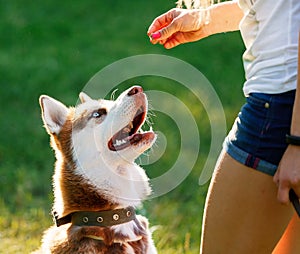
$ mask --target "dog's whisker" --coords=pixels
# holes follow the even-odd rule
[[[115,96],[118,90],[117,87],[116,89],[112,91],[110,99],[113,100],[115,100]]]

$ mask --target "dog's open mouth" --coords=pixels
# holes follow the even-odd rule
[[[140,128],[144,122],[146,117],[146,111],[142,105],[137,111],[132,121],[115,134],[113,136],[109,141],[108,144],[109,149],[113,151],[117,151],[122,150],[130,146],[130,145],[134,145],[138,144],[141,140],[147,139],[150,133],[153,135],[153,132],[143,132]]]

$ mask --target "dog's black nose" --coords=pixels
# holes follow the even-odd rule
[[[127,95],[130,96],[140,93],[144,92],[143,91],[143,88],[139,86],[135,86],[131,88]]]

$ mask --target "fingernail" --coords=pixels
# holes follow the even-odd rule
[[[159,39],[161,36],[160,32],[156,32],[156,33],[151,34],[151,38],[154,39]]]

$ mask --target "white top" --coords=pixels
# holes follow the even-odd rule
[[[244,67],[246,75],[246,81],[243,89],[246,96],[253,92],[258,92],[271,94],[282,93],[296,88],[297,64],[298,36],[300,29],[300,0],[239,0],[239,5],[245,14],[240,24],[240,29],[246,48],[246,50],[243,56]]]

